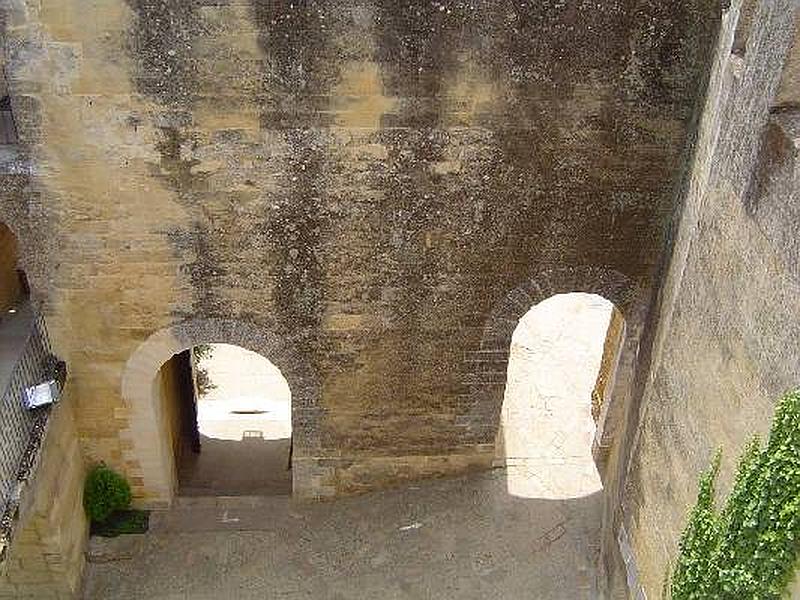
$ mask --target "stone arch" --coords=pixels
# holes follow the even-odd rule
[[[136,496],[148,505],[168,505],[174,496],[176,482],[172,454],[167,442],[159,409],[159,398],[155,385],[157,373],[163,364],[173,356],[196,345],[206,343],[224,343],[238,346],[262,355],[279,368],[289,384],[292,394],[292,430],[294,435],[293,466],[303,462],[305,457],[313,454],[318,442],[313,434],[320,415],[319,386],[316,375],[307,363],[294,349],[291,339],[277,335],[249,322],[229,319],[188,319],[155,332],[136,349],[127,361],[122,378],[122,396],[128,419],[128,427],[121,432],[124,462],[132,479]],[[309,481],[302,474],[306,470],[293,468],[293,494],[300,496],[313,496]]]
[[[641,326],[639,305],[641,301],[639,289],[627,276],[614,270],[596,267],[569,267],[542,270],[528,277],[502,299],[495,307],[484,322],[480,346],[466,355],[462,383],[469,412],[464,421],[479,433],[478,443],[493,446],[499,424],[506,384],[509,354],[513,334],[520,320],[530,308],[555,295],[579,292],[598,295],[612,303],[625,319],[625,332],[612,393],[615,402],[607,404],[599,420],[594,451],[602,477],[603,462],[613,441],[634,383],[633,379]]]

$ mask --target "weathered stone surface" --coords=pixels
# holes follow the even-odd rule
[[[131,560],[141,553],[141,548],[145,538],[144,534],[127,534],[112,538],[94,536],[90,538],[86,552],[86,560],[90,563],[100,563],[113,562],[125,560]]]
[[[2,199],[2,217],[26,240],[35,293],[46,302],[59,351],[70,360],[81,442],[88,458],[106,460],[129,474],[140,498],[164,502],[170,494],[164,450],[139,436],[158,435],[159,423],[121,390],[127,361],[150,335],[190,320],[241,323],[282,341],[297,361],[265,354],[283,369],[296,399],[297,457],[315,483],[299,482],[312,494],[369,488],[369,467],[382,484],[393,479],[374,461],[406,456],[409,465],[452,455],[449,470],[489,459],[497,425],[507,358],[501,354],[482,371],[464,357],[508,349],[517,312],[504,307],[509,293],[524,286],[574,291],[575,271],[595,274],[580,281],[580,290],[609,295],[614,277],[628,282],[623,309],[633,337],[626,343],[631,369],[658,266],[677,181],[718,15],[715,2],[630,0],[593,4],[347,1],[302,3],[112,0],[89,10],[78,0],[32,4],[14,0],[7,4],[6,66],[23,148],[36,158],[35,173],[4,178],[19,191]],[[357,480],[345,475],[345,464],[362,464]],[[222,333],[219,339],[184,338],[186,343],[233,341]],[[155,373],[139,373],[139,384],[148,390]]]
[[[432,481],[329,503],[293,504],[286,498],[193,499],[188,507],[182,497],[171,510],[157,514],[150,533],[136,541],[132,559],[87,565],[85,599],[157,599],[189,597],[197,600],[283,598],[427,600],[433,598],[461,598],[469,600],[507,600],[533,597],[544,600],[597,598],[594,568],[599,535],[600,499],[596,495],[578,499],[546,500],[509,496],[504,472],[499,470],[445,481]]]
[[[650,376],[645,390],[643,420],[625,497],[626,519],[643,587],[651,598],[661,593],[689,508],[696,498],[698,477],[719,447],[723,450],[719,493],[728,493],[739,453],[754,434],[768,432],[777,399],[800,382],[797,342],[800,332],[800,281],[797,277],[797,219],[794,114],[787,106],[776,109],[774,99],[781,84],[783,63],[797,33],[797,2],[764,1],[756,3],[744,54],[731,54],[739,2],[725,16],[691,171],[687,180],[687,193],[660,308],[660,318]],[[791,54],[785,63],[791,68],[798,58]],[[782,88],[783,99],[791,95],[791,89]]]
[[[21,495],[18,518],[8,554],[0,569],[0,597],[27,598],[72,598],[79,591],[84,560],[83,552],[87,535],[87,524],[82,502],[84,468],[69,402],[69,386],[64,402],[51,412],[37,467],[31,479],[27,481]]]
[[[797,157],[800,52],[795,39],[795,0],[733,2],[722,16],[715,0],[620,0],[590,4],[483,0],[473,2],[124,0],[28,2],[3,2],[3,57],[21,143],[0,150],[0,218],[19,239],[19,266],[28,273],[36,302],[46,310],[59,354],[68,359],[80,443],[87,460],[105,460],[129,475],[140,502],[168,504],[176,487],[170,446],[152,385],[158,369],[173,353],[202,342],[234,343],[261,353],[279,366],[292,388],[296,496],[317,498],[366,491],[414,479],[482,469],[492,462],[513,330],[530,307],[556,293],[579,291],[601,294],[617,306],[626,324],[612,407],[604,422],[602,472],[606,486],[603,541],[614,540],[619,482],[625,479],[630,441],[638,440],[626,493],[626,519],[644,588],[658,594],[700,470],[716,447],[724,446],[723,491],[729,482],[736,453],[754,431],[766,431],[775,399],[799,380],[796,348],[800,266]],[[700,99],[711,70],[706,104]]]

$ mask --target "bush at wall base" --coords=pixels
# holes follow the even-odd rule
[[[87,476],[84,488],[84,506],[91,523],[90,534],[111,537],[127,533],[143,533],[148,530],[149,520],[149,512],[130,509],[132,497],[130,485],[123,476],[103,464],[92,467]]]
[[[123,476],[102,464],[92,468],[86,478],[84,489],[84,506],[87,514],[92,522],[105,522],[114,511],[128,508],[132,498],[130,486]]]

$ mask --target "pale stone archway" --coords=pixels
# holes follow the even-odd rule
[[[507,467],[508,492],[516,496],[553,499],[584,497],[603,489],[592,451],[596,438],[602,438],[602,421],[607,415],[611,398],[608,392],[613,385],[625,323],[612,303],[597,295],[578,292],[555,295],[535,305],[521,318],[512,338],[503,406],[496,446],[496,463]]]
[[[614,401],[606,402],[592,450],[603,487],[601,562],[614,559],[609,555],[617,537],[617,523],[621,492],[632,442],[632,423],[638,416],[638,367],[642,359],[639,350],[649,308],[651,290],[640,287],[639,282],[614,269],[592,266],[576,266],[536,269],[498,302],[483,324],[480,345],[465,355],[463,376],[464,386],[463,396],[469,411],[462,417],[466,428],[476,427],[481,442],[487,446],[489,452],[494,454],[506,384],[509,353],[513,334],[520,320],[533,306],[554,295],[575,292],[596,294],[612,302],[624,320],[625,326],[613,383],[606,389]]]
[[[547,269],[535,272],[504,297],[495,307],[485,322],[479,347],[465,355],[463,378],[464,384],[463,395],[469,410],[462,418],[467,427],[480,426],[483,444],[489,445],[493,453],[504,395],[510,349],[514,332],[523,316],[534,306],[555,295],[579,292],[599,295],[613,304],[625,320],[625,329],[613,386],[607,392],[614,398],[600,418],[601,422],[593,449],[601,477],[605,477],[606,460],[624,425],[631,403],[639,346],[647,304],[643,301],[643,291],[625,275],[614,270],[595,267],[566,267]]]
[[[162,366],[175,355],[200,344],[222,343],[238,346],[262,355],[279,368],[288,382],[292,392],[292,428],[294,432],[293,467],[293,494],[302,497],[311,497],[315,495],[312,478],[304,476],[309,470],[303,468],[306,457],[312,456],[316,441],[314,434],[320,413],[318,384],[315,374],[292,349],[290,340],[285,340],[250,323],[223,319],[192,319],[155,332],[139,346],[127,361],[122,380],[122,397],[127,410],[128,426],[121,434],[124,460],[137,497],[142,504],[153,506],[170,504],[176,492],[177,480],[174,458],[170,445],[165,416],[162,412],[157,376]]]

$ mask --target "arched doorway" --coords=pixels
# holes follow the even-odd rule
[[[268,360],[279,369],[291,388],[291,462],[292,496],[313,499],[320,496],[316,464],[319,424],[323,411],[319,399],[319,382],[308,361],[295,349],[300,343],[289,335],[278,335],[261,326],[245,321],[229,319],[208,319],[198,318],[178,322],[154,332],[135,348],[128,359],[122,376],[121,393],[125,404],[126,426],[120,433],[122,456],[126,475],[130,478],[135,498],[140,505],[154,507],[170,505],[178,490],[178,471],[173,443],[168,426],[169,420],[161,394],[159,373],[163,365],[175,357],[202,344],[231,344],[258,354]]]
[[[624,334],[624,320],[612,303],[598,295],[583,293],[556,294],[534,306],[520,319],[512,336],[505,392],[497,441],[497,461],[507,467],[508,493],[517,496],[536,498],[558,499],[588,496],[603,489],[592,450],[609,409],[610,397]]]
[[[231,344],[200,344],[175,355],[163,364],[156,377],[160,405],[175,466],[179,494],[191,496],[280,495],[291,493],[291,391],[279,368],[259,354]]]
[[[13,231],[0,221],[0,314],[4,314],[15,310],[28,298],[29,294],[27,279],[23,271],[18,268],[18,254],[17,241]]]

